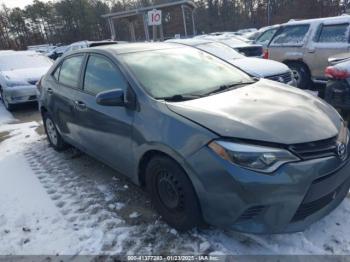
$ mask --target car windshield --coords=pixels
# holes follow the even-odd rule
[[[53,62],[48,58],[42,55],[35,53],[23,54],[19,54],[15,52],[13,52],[13,53],[0,56],[0,70],[3,71],[7,71],[20,69],[35,68],[45,67],[49,67],[51,66]]]
[[[246,83],[254,81],[249,76],[225,62],[217,58],[202,51],[188,47],[180,48],[130,53],[122,55],[122,60],[133,73],[144,88],[152,97],[160,99],[167,97],[210,93],[212,90],[221,86],[230,86],[241,83]]]
[[[196,46],[197,48],[207,52],[216,56],[222,59],[227,60],[244,58],[245,57],[230,47],[224,44],[218,43],[207,43],[205,44],[201,44]]]

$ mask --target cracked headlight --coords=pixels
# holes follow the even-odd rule
[[[338,143],[342,143],[346,145],[348,145],[349,139],[349,131],[345,123],[346,122],[342,122],[342,126],[341,127],[338,135],[337,140]]]
[[[246,144],[236,143],[225,141],[213,141],[208,145],[211,150],[224,159],[244,168],[260,172],[266,173],[270,173],[275,171],[282,165],[286,163],[291,162],[299,161],[300,159],[287,150],[280,148],[274,148],[262,146],[250,145]]]

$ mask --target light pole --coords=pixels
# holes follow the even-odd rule
[[[270,25],[271,16],[270,11],[271,7],[270,4],[270,0],[268,0],[267,7],[267,18],[268,22],[267,20],[268,25]]]

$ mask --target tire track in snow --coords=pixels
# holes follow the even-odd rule
[[[76,158],[72,150],[60,154],[41,141],[33,144],[26,150],[25,155],[31,167],[51,198],[64,216],[71,224],[73,229],[76,230],[82,243],[82,253],[131,254],[150,254],[154,253],[169,254],[208,254],[214,251],[229,252],[219,243],[211,243],[207,236],[196,231],[180,234],[170,228],[160,220],[151,208],[147,206],[148,199],[134,186],[130,183],[126,184],[125,179],[118,177],[111,178],[109,182],[114,181],[115,189],[109,184],[103,184],[85,171],[96,172],[96,162],[90,163],[88,157]],[[124,212],[130,205],[141,211],[140,217],[131,218],[130,211]],[[79,161],[79,165],[84,172],[77,172],[74,168]],[[132,201],[141,201],[138,206]],[[130,193],[135,199],[130,201]],[[145,211],[144,205],[148,214],[144,215]],[[131,188],[129,194],[127,188]],[[117,209],[116,206],[123,206]],[[120,202],[121,198],[125,202]]]

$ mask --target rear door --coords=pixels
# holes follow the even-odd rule
[[[332,22],[334,23],[320,24],[317,30],[315,35],[311,41],[310,45],[306,48],[305,60],[309,66],[312,74],[313,78],[320,79],[325,79],[324,75],[324,71],[328,64],[328,58],[333,55],[346,52],[349,50],[349,23],[336,23]]]
[[[79,130],[76,119],[76,113],[74,101],[77,99],[77,96],[81,87],[80,76],[84,60],[84,55],[82,54],[70,56],[64,59],[52,74],[52,80],[53,84],[46,90],[48,98],[48,107],[60,132],[64,138],[75,145],[79,145],[79,138],[78,134]]]
[[[127,92],[128,84],[118,66],[108,58],[99,54],[90,54],[87,60],[83,77],[83,89],[76,101],[76,112],[79,123],[80,130],[79,135],[84,149],[91,154],[122,172],[126,172],[129,168],[132,151],[131,148],[131,138],[133,131],[133,127],[134,111],[124,107],[108,106],[103,106],[96,103],[96,95],[101,92],[116,89],[121,89]]]

